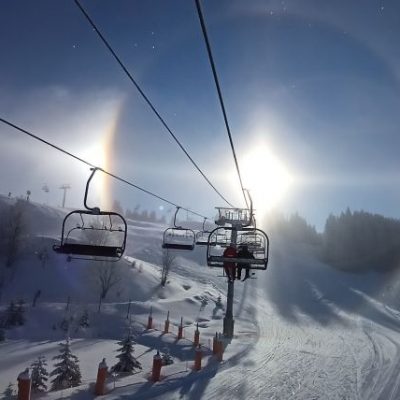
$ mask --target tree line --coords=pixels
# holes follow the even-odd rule
[[[400,267],[400,220],[386,217],[378,214],[374,214],[363,211],[352,211],[348,209],[336,216],[332,214],[327,218],[323,232],[317,232],[314,226],[309,225],[305,219],[296,213],[288,217],[281,215],[276,215],[269,220],[268,231],[272,236],[278,236],[289,242],[305,243],[312,246],[318,258],[332,266],[339,269],[354,272],[361,272],[372,271],[387,272]]]

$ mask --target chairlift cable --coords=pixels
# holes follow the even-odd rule
[[[238,162],[233,141],[229,124],[225,107],[221,89],[212,52],[203,15],[200,4],[200,0],[195,0],[199,19],[203,34],[208,56],[214,79],[222,112],[223,114],[224,121],[228,136],[237,172],[241,188],[243,195],[247,208],[249,208],[248,202],[245,194],[245,190],[243,186],[242,179]]]
[[[131,82],[136,88],[142,97],[159,120],[164,127],[172,137],[193,165],[212,188],[218,195],[221,198],[231,207],[234,207],[218,190],[209,179],[197,164],[169,127],[164,119],[157,110],[149,98],[144,92],[122,61],[113,49],[112,47],[83,7],[78,0],[74,0],[77,6],[88,21],[101,40],[107,48],[127,76]]]
[[[107,175],[113,178],[145,193],[158,199],[175,207],[179,207],[181,209],[191,213],[202,218],[208,218],[201,214],[187,208],[180,206],[173,202],[161,196],[156,194],[110,172],[98,167],[91,163],[62,148],[14,124],[9,121],[4,119],[0,117],[0,122],[1,122],[49,146],[56,150],[57,150],[83,163],[92,168],[98,168],[102,172]]]

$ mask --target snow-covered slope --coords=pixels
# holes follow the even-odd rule
[[[5,289],[1,304],[4,309],[12,299],[24,298],[28,304],[26,325],[7,331],[8,340],[0,345],[0,389],[4,390],[8,384],[40,354],[46,355],[52,369],[52,358],[57,352],[57,344],[66,334],[57,324],[66,316],[75,318],[70,330],[74,351],[80,359],[84,382],[82,386],[64,391],[62,397],[86,398],[96,375],[98,362],[105,356],[110,365],[115,362],[115,341],[121,338],[130,323],[138,343],[135,351],[144,366],[144,372],[117,381],[115,390],[110,391],[106,398],[216,399],[395,399],[400,397],[398,370],[400,363],[399,311],[383,302],[387,287],[392,285],[387,276],[375,274],[345,274],[317,261],[314,249],[301,244],[290,244],[275,237],[271,237],[271,260],[267,272],[257,272],[257,278],[235,284],[235,337],[227,346],[223,363],[217,363],[206,350],[214,334],[222,329],[222,310],[216,307],[217,298],[226,292],[226,281],[218,271],[205,267],[205,250],[201,248],[178,256],[165,288],[160,287],[161,239],[165,227],[158,224],[130,220],[126,258],[116,265],[121,276],[120,282],[111,291],[103,303],[101,313],[97,313],[99,293],[96,283],[96,267],[86,262],[67,263],[64,257],[52,253],[51,247],[56,238],[52,228],[60,223],[63,211],[41,206],[33,213],[32,222],[39,224],[41,217],[46,216],[48,229],[42,230],[32,246],[18,262],[13,280]],[[198,322],[206,354],[205,367],[200,373],[187,370],[193,362],[194,351],[190,340],[176,341],[176,332],[181,316],[185,327],[185,338],[192,339],[195,326]],[[164,379],[156,384],[150,384],[147,379],[155,349],[161,350],[167,344],[176,360],[174,366],[165,368]],[[170,310],[173,334],[164,336],[160,331],[146,331],[144,326],[151,307],[156,328],[162,329],[166,314]],[[85,309],[90,310],[90,328],[79,328],[76,322]],[[36,247],[47,248],[50,258],[44,267],[34,252]],[[30,304],[34,295],[40,288],[41,294],[34,309]],[[47,398],[61,398],[60,392],[52,392]],[[132,315],[126,319],[129,306]]]

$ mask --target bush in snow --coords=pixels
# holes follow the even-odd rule
[[[45,392],[47,389],[47,385],[46,383],[48,379],[48,373],[46,369],[47,364],[44,356],[39,356],[31,365],[32,390],[38,392]]]
[[[2,400],[13,400],[17,398],[17,397],[13,389],[13,384],[10,382],[7,387],[4,391],[3,393]]]
[[[137,369],[142,369],[140,362],[133,356],[134,348],[135,343],[132,337],[131,332],[128,332],[128,336],[118,343],[121,347],[117,350],[120,354],[116,356],[119,360],[111,369],[111,372],[116,373],[133,373]]]
[[[51,381],[52,385],[51,390],[59,390],[80,385],[81,383],[81,374],[79,366],[79,362],[78,357],[73,354],[70,349],[70,342],[68,337],[65,343],[58,343],[61,347],[60,354],[54,357],[53,360],[59,360],[59,362],[55,364],[55,369],[49,374],[55,378]]]
[[[221,309],[223,309],[222,298],[221,300],[221,295],[219,295],[216,302],[215,303],[215,307]]]
[[[175,263],[175,258],[176,258],[174,254],[168,251],[168,249],[163,252],[162,257],[161,281],[161,286],[165,286],[166,285],[170,270],[174,265]]]
[[[161,353],[162,360],[162,364],[165,365],[170,365],[174,363],[174,361],[169,351],[169,348],[166,346],[163,350],[162,355]]]

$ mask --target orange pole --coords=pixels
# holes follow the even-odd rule
[[[96,396],[100,395],[104,395],[106,393],[105,386],[106,379],[108,375],[108,366],[107,366],[105,358],[103,358],[102,362],[99,364],[98,369],[96,382],[95,387],[95,394]]]
[[[218,334],[216,331],[216,334],[213,339],[213,343],[212,350],[214,355],[217,354],[218,348],[217,349],[218,338]]]
[[[221,362],[222,360],[223,362],[223,355],[224,349],[223,342],[220,340],[218,340],[217,343],[217,354],[216,352],[217,357],[217,361]]]
[[[183,317],[181,317],[181,321],[179,326],[178,329],[178,340],[183,338]]]
[[[202,350],[200,346],[200,345],[196,348],[195,353],[195,357],[194,370],[198,371],[201,370],[202,356]]]
[[[198,323],[194,334],[194,345],[196,348],[199,344],[199,339],[200,333],[198,327]]]
[[[165,320],[164,330],[164,334],[169,333],[169,326],[170,322],[169,320]]]
[[[152,377],[152,381],[155,382],[160,381],[162,363],[162,359],[158,351],[157,352],[157,353],[153,358]]]
[[[18,383],[18,400],[30,400],[31,392],[31,378],[29,373],[29,369],[27,368],[24,372],[20,373],[17,379]]]
[[[147,329],[152,329],[153,327],[152,309],[152,308],[151,306],[148,318],[147,327]]]
[[[167,314],[167,319],[165,321],[164,330],[164,334],[168,333],[169,331],[169,323],[170,325],[169,316],[169,310]]]

